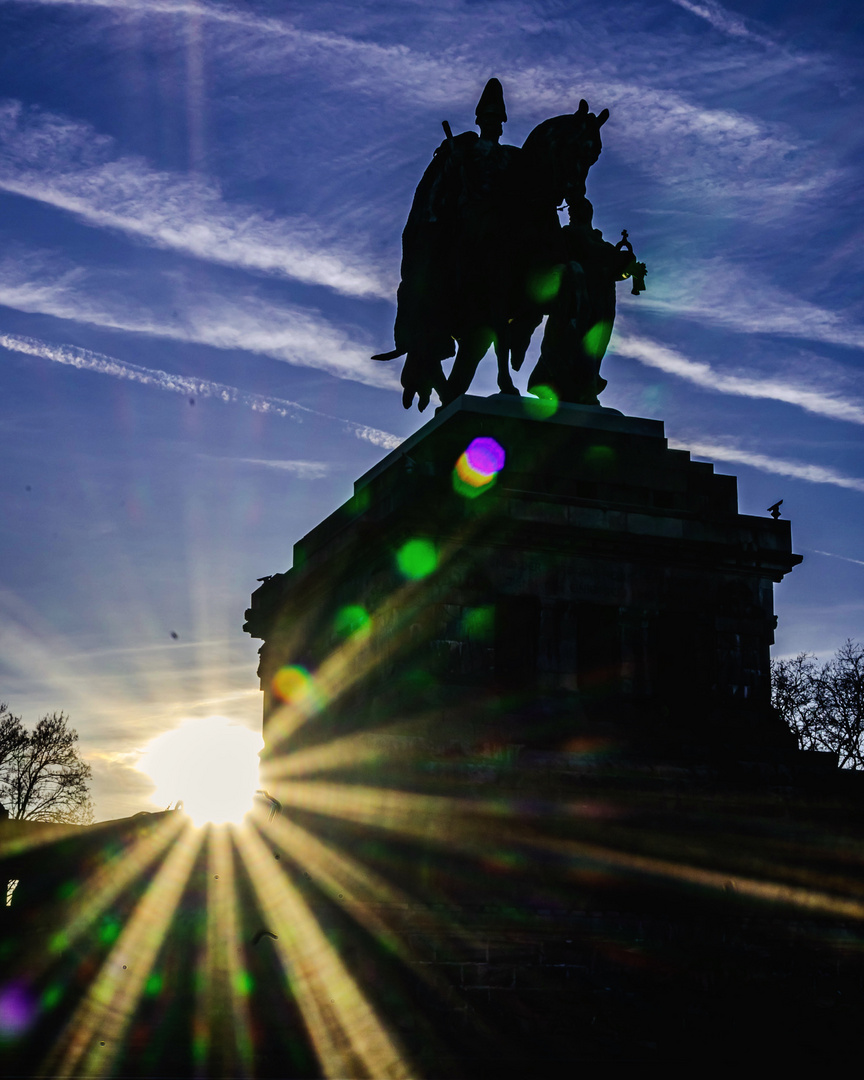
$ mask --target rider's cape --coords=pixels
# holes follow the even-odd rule
[[[420,352],[437,360],[454,355],[455,340],[470,323],[475,310],[489,311],[490,297],[504,304],[504,287],[498,280],[504,267],[512,261],[506,248],[516,209],[518,147],[495,144],[486,154],[478,154],[479,135],[467,131],[439,145],[416,190],[409,217],[402,235],[403,253],[394,339],[398,352]]]

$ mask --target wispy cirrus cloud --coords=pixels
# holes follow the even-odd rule
[[[304,283],[325,286],[348,296],[392,298],[393,287],[367,255],[306,217],[280,218],[249,206],[226,203],[215,180],[154,169],[141,158],[118,155],[113,141],[85,123],[8,100],[0,104],[0,190],[41,202],[70,213],[92,226],[120,231],[146,244],[223,265],[291,278]]]
[[[716,29],[733,37],[743,38],[766,45],[773,44],[768,38],[755,33],[748,28],[741,17],[725,8],[714,0],[700,0],[699,4],[691,0],[671,0],[671,2],[707,22]]]
[[[604,63],[577,38],[566,57],[521,58],[505,76],[505,92],[523,116],[562,112],[576,107],[580,96],[587,96],[593,107],[613,110],[617,154],[694,204],[710,202],[712,211],[744,217],[771,212],[777,217],[792,215],[798,198],[823,193],[839,174],[823,154],[811,155],[791,126],[737,110],[709,106],[689,95],[671,90],[667,81],[657,86],[652,63],[628,80],[620,77],[621,64]],[[500,42],[478,33],[469,59],[458,50],[385,43],[334,31],[302,28],[287,20],[261,16],[236,7],[160,0],[147,4],[130,0],[20,0],[22,2],[204,20],[215,30],[207,46],[213,62],[257,74],[283,71],[286,61],[313,76],[326,70],[329,83],[342,82],[373,100],[449,109],[478,92],[478,61],[500,63]],[[160,225],[158,213],[149,232],[163,232],[163,241],[191,243],[196,251],[211,251],[219,243],[185,235],[184,230]],[[371,282],[348,280],[353,295],[382,295]],[[285,261],[281,251],[269,256],[265,246],[261,270]],[[637,57],[654,54],[661,45],[661,38],[647,40]],[[372,267],[364,275],[380,285],[382,274]],[[244,32],[244,48],[237,48],[236,32]],[[309,222],[298,222],[299,241]],[[785,59],[783,64],[801,67],[798,60]],[[578,86],[574,86],[574,62],[579,70]],[[231,34],[217,32],[221,26],[231,27]]]
[[[828,467],[797,461],[785,460],[741,447],[730,440],[706,441],[698,439],[669,439],[670,445],[701,457],[749,466],[765,472],[818,484],[827,484],[864,493],[864,479],[845,475]]]
[[[258,412],[271,414],[293,420],[322,419],[340,424],[346,432],[358,438],[388,450],[395,448],[403,441],[397,436],[373,427],[342,419],[304,406],[288,400],[247,392],[232,386],[194,377],[182,376],[125,362],[113,357],[66,345],[54,345],[33,339],[0,333],[0,346],[20,354],[38,357],[79,369],[98,373],[187,396],[215,399],[244,406]]]
[[[776,377],[755,377],[741,373],[724,372],[704,361],[692,360],[679,352],[650,339],[622,333],[614,335],[610,347],[611,351],[636,360],[646,365],[679,377],[706,390],[756,399],[772,400],[797,406],[812,414],[864,425],[864,402],[828,392],[788,379]]]
[[[248,458],[240,457],[216,457],[212,455],[199,454],[198,456],[205,459],[236,464],[257,466],[279,471],[292,473],[300,479],[316,480],[325,477],[332,471],[333,467],[330,463],[321,461]]]
[[[659,281],[652,281],[652,289],[639,298],[639,306],[667,314],[683,317],[746,334],[759,333],[779,335],[860,349],[864,346],[864,327],[843,313],[836,312],[788,292],[751,267],[732,264],[721,258],[688,262],[685,274],[668,267]]]
[[[189,16],[214,22],[243,27],[270,34],[292,36],[298,33],[290,22],[257,14],[227,3],[223,4],[209,3],[205,0],[18,0],[18,2],[36,6],[102,9],[138,15],[170,15]],[[338,39],[338,35],[322,34],[325,38],[330,37]]]
[[[294,365],[314,368],[342,378],[381,388],[394,388],[399,384],[394,368],[370,361],[372,345],[359,345],[354,337],[313,310],[271,303],[250,289],[239,291],[208,291],[194,288],[178,273],[163,280],[169,286],[171,306],[145,303],[138,299],[143,284],[131,274],[123,275],[116,271],[108,275],[82,267],[55,267],[60,260],[47,253],[21,252],[0,260],[0,305],[103,327],[150,335],[161,338],[259,354]]]

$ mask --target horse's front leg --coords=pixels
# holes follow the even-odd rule
[[[523,364],[533,333],[542,320],[543,312],[538,308],[534,311],[517,316],[509,325],[509,341],[510,363],[514,371],[519,371]]]
[[[495,337],[494,342],[498,368],[497,380],[498,388],[501,393],[520,396],[519,392],[512,380],[509,369],[510,350],[508,333],[500,333]]]
[[[493,342],[494,336],[492,329],[488,327],[478,327],[458,339],[458,349],[451,373],[447,380],[445,392],[441,397],[442,404],[446,405],[468,391],[479,363]]]

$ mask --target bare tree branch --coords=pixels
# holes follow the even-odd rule
[[[836,753],[841,768],[864,769],[864,645],[847,640],[831,660],[819,667],[812,656],[802,653],[791,659],[772,663],[772,702],[797,736],[800,749],[814,749]]]
[[[13,715],[6,704],[0,702],[0,769],[9,756],[15,752],[20,745],[26,741],[27,735],[22,723],[21,718]]]
[[[2,706],[0,710],[0,800],[12,818],[58,822],[91,823],[93,816],[92,805],[89,794],[90,767],[80,756],[77,731],[69,727],[68,717],[63,712],[42,716],[32,733],[27,732],[20,720]]]

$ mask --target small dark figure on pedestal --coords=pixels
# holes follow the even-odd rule
[[[634,294],[644,288],[645,265],[636,261],[625,230],[622,239],[616,246],[604,240],[601,231],[593,228],[593,206],[587,198],[581,198],[568,207],[570,223],[561,230],[567,259],[562,272],[560,288],[548,316],[539,359],[527,382],[529,390],[542,387],[551,389],[559,401],[597,406],[599,395],[608,383],[600,375],[600,365],[610,339],[615,316],[616,286],[618,282],[634,276]]]

